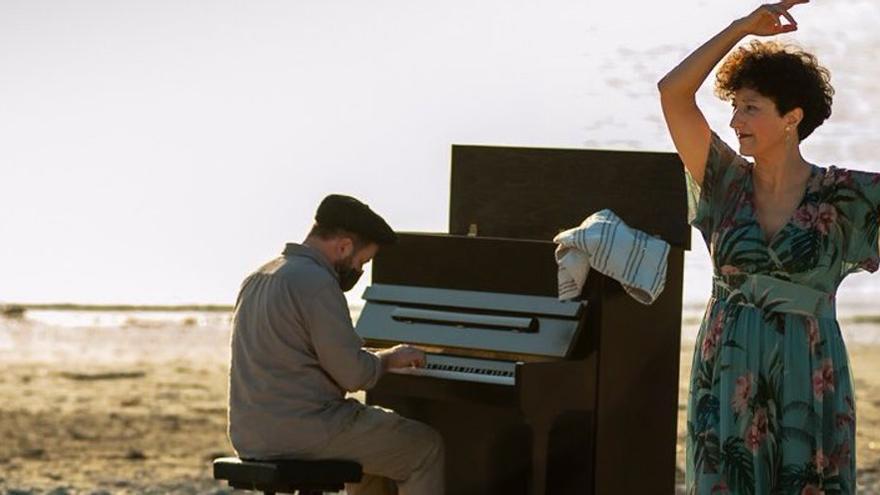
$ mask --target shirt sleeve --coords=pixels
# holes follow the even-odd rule
[[[846,213],[850,226],[844,269],[846,273],[861,271],[876,272],[880,263],[880,241],[878,241],[878,227],[880,227],[880,173],[856,171],[849,171],[848,174],[852,183],[852,187],[856,193],[854,199],[849,202]]]
[[[372,388],[381,376],[382,372],[381,359],[375,354],[363,349],[363,340],[355,333],[347,304],[344,296],[337,286],[328,284],[312,298],[306,311],[308,331],[320,365],[341,388],[350,392]]]
[[[749,163],[726,144],[716,133],[712,130],[702,186],[698,183],[685,168],[686,183],[688,199],[688,222],[702,232],[707,240],[724,215],[730,213],[730,200],[735,192],[741,190],[741,180],[748,171]]]

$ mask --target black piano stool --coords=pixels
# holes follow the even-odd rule
[[[320,495],[326,492],[335,492],[344,489],[344,483],[358,483],[362,477],[362,465],[352,461],[326,460],[309,461],[297,460],[244,460],[234,457],[225,457],[213,460],[213,474],[215,479],[226,480],[230,486],[237,489],[261,491],[265,494],[286,493],[297,493],[301,495]]]

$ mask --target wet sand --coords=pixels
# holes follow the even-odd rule
[[[225,434],[228,345],[229,332],[224,323],[161,325],[129,322],[119,327],[77,329],[52,327],[20,321],[0,319],[0,492],[21,494],[194,493],[230,493],[229,488],[211,479],[210,461],[215,457],[232,454]],[[857,392],[858,426],[857,439],[860,493],[880,493],[880,346],[861,344],[850,347]],[[693,344],[686,344],[682,351],[681,385],[679,415],[678,475],[681,481],[684,452],[685,399]]]

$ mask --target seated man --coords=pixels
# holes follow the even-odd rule
[[[381,245],[395,242],[397,237],[385,221],[364,204],[351,197],[330,194],[319,206],[311,232],[302,244],[288,243],[281,256],[270,261],[244,280],[236,303],[231,344],[231,364],[229,394],[229,437],[240,458],[265,459],[277,458],[354,460],[364,466],[364,482],[346,487],[349,493],[393,493],[395,483],[400,494],[443,494],[443,447],[440,435],[427,425],[401,417],[394,412],[345,398],[345,393],[372,388],[388,368],[424,366],[424,353],[417,348],[401,345],[375,353],[362,348],[363,342],[354,331],[344,293],[352,288]]]

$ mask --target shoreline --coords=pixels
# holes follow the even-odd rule
[[[193,312],[232,312],[234,306],[225,304],[171,304],[167,305],[159,304],[155,305],[147,304],[142,305],[134,304],[92,304],[70,303],[0,303],[0,316],[9,312],[14,313],[32,311],[71,311],[94,312],[178,312],[182,311]]]

